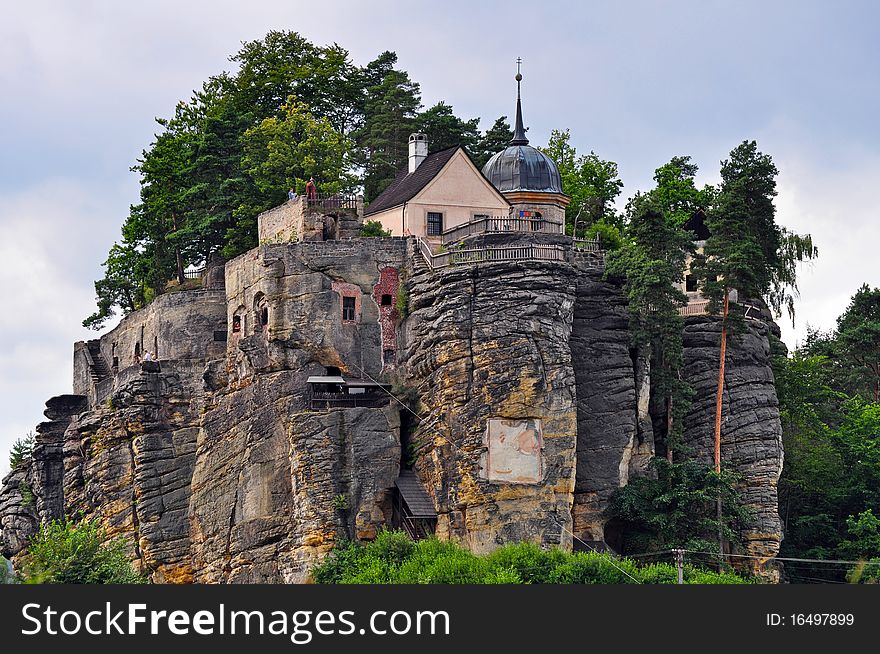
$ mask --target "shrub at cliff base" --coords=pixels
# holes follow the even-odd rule
[[[21,582],[28,583],[88,584],[135,584],[146,583],[146,579],[135,571],[125,554],[123,541],[119,538],[105,543],[105,534],[95,521],[85,520],[78,523],[64,520],[58,520],[43,524],[29,546],[21,566]]]
[[[413,542],[404,532],[383,530],[373,542],[364,545],[350,542],[341,544],[313,571],[314,582],[325,584],[625,584],[630,583],[677,584],[677,571],[673,565],[662,563],[641,566],[628,559],[613,558],[609,555],[591,552],[570,553],[557,548],[545,550],[534,544],[523,543],[504,546],[485,556],[477,556],[453,543],[430,539]],[[750,583],[745,579],[731,573],[718,573],[685,566],[684,581],[691,584],[731,584]]]

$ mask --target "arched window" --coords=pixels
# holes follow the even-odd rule
[[[257,293],[254,299],[254,309],[256,328],[256,333],[268,333],[269,315],[269,308],[267,299],[263,293]]]

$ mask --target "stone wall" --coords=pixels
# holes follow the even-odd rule
[[[226,282],[230,325],[237,310],[251,311],[259,298],[265,298],[269,311],[269,323],[265,338],[267,346],[264,350],[252,348],[256,343],[229,340],[228,353],[233,379],[244,379],[255,371],[299,370],[304,384],[309,375],[324,374],[326,366],[338,367],[350,377],[379,376],[383,370],[383,340],[379,305],[374,298],[374,289],[386,268],[400,269],[406,262],[406,240],[398,238],[371,238],[337,242],[321,242],[266,246],[254,250],[228,263]],[[342,321],[342,286],[356,294],[360,307],[357,321]],[[252,313],[249,325],[258,318]]]
[[[363,213],[363,199],[358,197],[350,208],[335,207],[333,198],[319,200],[316,204],[311,204],[303,195],[294,200],[290,200],[259,215],[257,219],[259,245],[280,244],[302,241],[342,240],[359,236]]]
[[[170,292],[160,295],[145,308],[128,314],[114,329],[100,337],[100,353],[110,373],[117,374],[133,366],[136,370],[145,352],[150,351],[161,360],[206,360],[222,356],[226,349],[226,296],[222,288]],[[85,343],[79,342],[74,345],[74,393],[90,397],[92,407],[106,400],[114,385],[113,380],[103,384],[99,393],[93,388],[87,360]]]

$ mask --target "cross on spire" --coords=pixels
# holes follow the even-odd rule
[[[523,123],[521,105],[521,99],[520,88],[522,75],[520,71],[522,60],[519,56],[516,60],[517,68],[517,73],[515,77],[517,86],[516,122],[513,137],[510,142],[511,145],[527,145],[528,141]]]

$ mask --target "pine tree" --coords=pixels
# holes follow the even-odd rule
[[[508,145],[513,136],[513,131],[507,120],[507,116],[500,116],[493,124],[478,140],[474,146],[471,152],[474,162],[478,168],[482,169],[491,157],[505,149]]]
[[[407,165],[409,135],[414,131],[417,112],[421,106],[419,85],[411,80],[404,71],[392,70],[385,77],[380,84],[369,89],[366,104],[366,116],[363,128],[354,135],[354,139],[361,150],[365,168],[364,181],[365,200],[370,201],[380,194],[393,180],[397,173]]]

